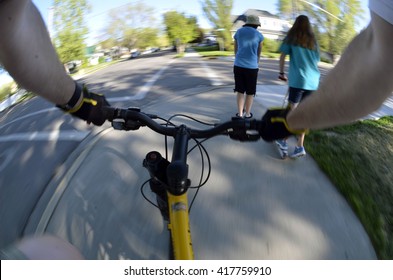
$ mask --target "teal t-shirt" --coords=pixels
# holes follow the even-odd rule
[[[320,61],[320,57],[318,48],[313,50],[309,49],[299,46],[283,43],[280,48],[280,52],[284,53],[290,56],[290,61],[288,77],[288,83],[290,87],[292,87],[307,90],[315,90],[319,87],[320,73],[318,67],[318,62]]]
[[[260,44],[264,39],[263,35],[253,27],[246,26],[241,28],[235,33],[234,38],[237,43],[237,53],[236,53],[234,65],[239,67],[251,69],[259,69],[258,62],[258,48]]]

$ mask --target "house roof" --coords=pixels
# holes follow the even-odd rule
[[[270,13],[270,12],[264,10],[254,9],[249,9],[243,14],[248,15],[254,15],[262,17],[269,17],[278,19],[279,17]]]

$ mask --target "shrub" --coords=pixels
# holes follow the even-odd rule
[[[278,53],[279,47],[281,43],[280,41],[270,39],[266,38],[265,38],[263,42],[263,50],[264,52],[273,53]]]
[[[12,83],[7,83],[9,84],[4,84],[4,85],[0,87],[0,100],[3,100],[9,96],[12,92]]]

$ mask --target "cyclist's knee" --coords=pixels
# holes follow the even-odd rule
[[[70,259],[79,260],[84,259],[82,255],[76,247],[64,240],[58,237],[46,234],[41,236],[24,238],[16,244],[16,248],[25,255],[28,259],[61,260],[72,260]]]

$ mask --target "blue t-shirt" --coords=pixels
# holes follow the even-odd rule
[[[235,33],[234,38],[237,43],[237,53],[236,53],[234,65],[239,67],[251,69],[258,69],[258,48],[260,44],[264,39],[263,35],[254,28],[252,27],[246,26],[241,28]]]
[[[289,82],[288,83],[290,87],[292,87],[307,90],[316,90],[319,85],[320,73],[318,67],[318,62],[320,61],[320,57],[318,48],[313,50],[309,49],[299,46],[283,43],[280,48],[280,52],[284,53],[290,56],[290,62],[288,78]]]

